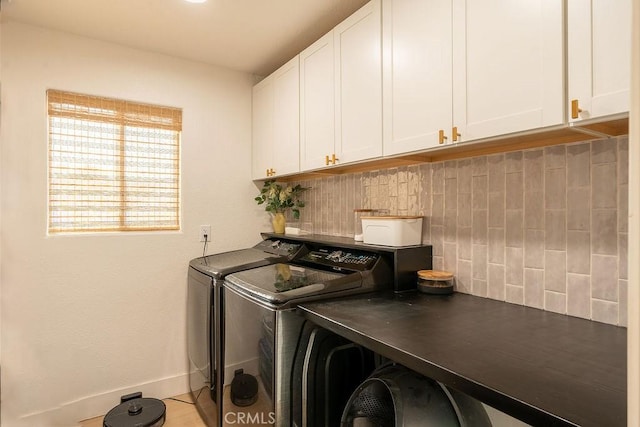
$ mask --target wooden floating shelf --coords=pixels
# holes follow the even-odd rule
[[[334,166],[313,171],[303,172],[275,178],[279,181],[286,182],[308,180],[353,173],[359,173],[382,169],[413,165],[431,162],[436,162],[537,148],[583,141],[619,136],[628,134],[628,114],[623,116],[617,116],[604,121],[586,121],[579,124],[572,124],[481,140],[465,143],[447,144],[416,153],[368,160],[360,162]]]

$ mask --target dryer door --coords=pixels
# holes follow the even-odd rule
[[[349,426],[372,425],[389,427],[412,426],[438,427],[442,426],[479,427],[490,427],[491,423],[481,403],[457,392],[452,393],[444,385],[423,376],[400,365],[384,365],[377,370],[354,391],[343,412],[341,426]]]

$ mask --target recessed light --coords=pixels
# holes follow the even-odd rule
[[[207,1],[208,0],[184,0],[191,3],[203,3]]]

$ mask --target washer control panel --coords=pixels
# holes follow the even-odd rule
[[[345,270],[354,271],[363,271],[372,269],[379,257],[377,254],[366,252],[347,249],[342,249],[330,247],[325,247],[313,250],[300,257],[297,261],[303,264],[313,267],[320,267],[329,268],[336,271],[341,271]]]
[[[302,243],[282,240],[278,239],[266,239],[257,244],[254,248],[262,250],[268,253],[283,256],[291,256],[296,254],[300,250],[303,245]]]

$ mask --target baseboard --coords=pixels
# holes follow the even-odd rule
[[[164,378],[159,380],[111,391],[104,393],[83,398],[78,400],[65,403],[58,407],[48,410],[24,415],[10,424],[11,426],[24,427],[40,426],[45,427],[71,427],[80,425],[80,421],[106,414],[112,408],[119,404],[121,396],[138,391],[143,393],[143,397],[151,397],[161,399],[186,393],[189,391],[188,374],[182,374],[177,376]]]

